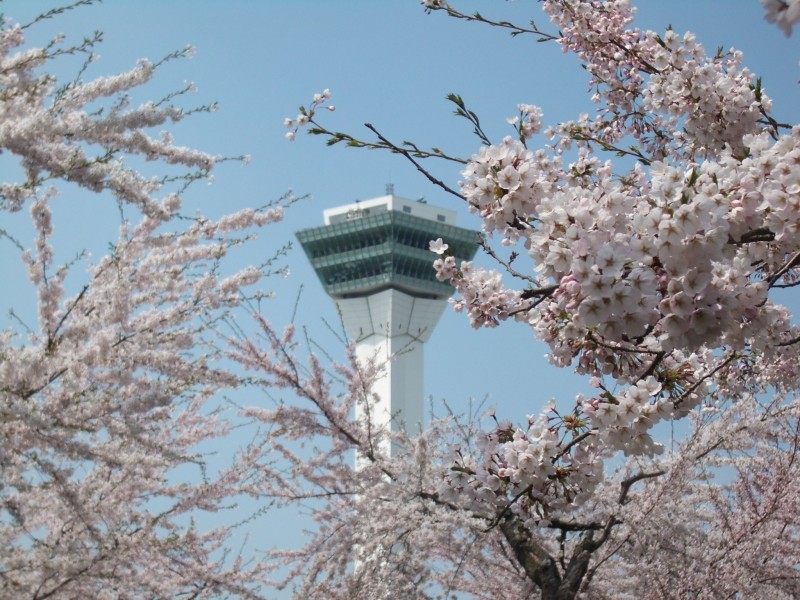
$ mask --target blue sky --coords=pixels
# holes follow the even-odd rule
[[[440,14],[426,15],[416,0],[107,0],[100,5],[74,11],[31,31],[31,37],[42,40],[59,31],[75,42],[97,29],[106,35],[91,74],[111,74],[132,67],[140,56],[155,60],[189,43],[197,48],[196,57],[168,64],[145,91],[152,99],[192,81],[199,89],[192,102],[219,102],[219,112],[195,117],[174,128],[176,142],[223,155],[250,154],[250,165],[224,164],[216,171],[213,185],[200,184],[190,189],[184,205],[215,215],[265,203],[290,189],[313,198],[291,208],[284,223],[267,229],[241,260],[257,264],[301,228],[320,225],[324,208],[381,195],[390,182],[398,195],[458,209],[460,226],[478,228],[479,224],[458,202],[435,189],[401,158],[390,154],[326,147],[321,139],[300,135],[292,145],[284,140],[283,117],[295,117],[298,105],[307,103],[315,92],[330,88],[337,111],[323,116],[328,127],[370,138],[362,123],[370,122],[395,141],[410,140],[466,157],[480,148],[467,123],[455,118],[444,96],[451,91],[461,94],[495,140],[512,132],[504,118],[515,115],[518,102],[533,103],[543,107],[545,124],[576,118],[579,113],[594,110],[585,92],[587,77],[573,56],[564,56],[555,44],[534,41],[475,24],[457,22]],[[465,317],[447,311],[426,348],[426,391],[435,399],[447,398],[456,409],[488,394],[499,415],[521,421],[553,396],[568,405],[584,383],[548,366],[543,356],[546,350],[523,325],[510,324],[495,330],[472,331]],[[779,30],[765,22],[758,0],[640,1],[639,26],[662,32],[669,23],[679,32],[693,30],[707,49],[736,47],[745,51],[745,63],[763,78],[779,121],[799,122],[800,100],[797,35],[787,40]],[[336,323],[337,317],[297,243],[289,259],[292,276],[272,282],[276,296],[268,310],[276,324],[290,319],[299,286],[303,285],[297,318],[333,352],[338,350],[321,319]],[[84,197],[63,198],[62,257],[69,257],[82,247],[99,252],[115,234],[114,215],[97,212],[97,200]],[[5,283],[0,299],[0,325],[5,326],[9,307],[24,312],[26,302],[14,248],[0,240],[0,277]],[[549,25],[534,1],[453,1],[463,12],[478,9],[488,17]],[[15,20],[25,21],[54,4],[38,0],[4,0],[0,9]],[[431,165],[439,177],[455,186],[459,171],[450,165]],[[15,171],[6,155],[0,158],[0,177],[12,177]],[[66,75],[75,67],[65,64]]]
[[[293,145],[284,140],[283,117],[295,117],[298,105],[309,101],[313,93],[330,87],[337,112],[323,115],[329,127],[369,137],[363,123],[373,123],[392,140],[408,139],[467,157],[480,147],[467,124],[453,116],[444,95],[457,91],[480,116],[490,136],[498,140],[512,131],[504,119],[515,114],[518,102],[542,105],[546,124],[573,118],[593,108],[585,93],[587,77],[573,56],[563,55],[554,43],[538,44],[524,37],[510,38],[506,32],[425,13],[415,0],[368,2],[364,0],[231,1],[193,0],[108,0],[102,4],[68,13],[31,31],[33,37],[64,31],[73,41],[98,29],[106,34],[93,73],[108,74],[132,67],[140,56],[155,60],[189,43],[196,47],[196,57],[167,64],[145,92],[151,99],[193,81],[199,90],[190,102],[219,102],[219,112],[190,119],[174,128],[177,142],[224,155],[250,154],[251,165],[228,164],[218,169],[212,186],[194,186],[185,203],[212,215],[260,204],[290,189],[313,198],[294,207],[283,224],[269,228],[251,250],[254,263],[290,238],[300,228],[321,224],[322,209],[383,194],[390,181],[400,196],[419,198],[460,210],[459,225],[478,228],[478,222],[454,200],[435,189],[399,156],[338,147],[326,148],[321,139],[301,135]],[[549,369],[542,357],[545,350],[521,324],[487,331],[472,331],[464,318],[447,312],[428,345],[427,391],[435,398],[446,397],[454,403],[489,393],[493,403],[509,407],[509,414],[521,419],[555,393],[564,398],[567,373]],[[779,119],[796,120],[800,99],[797,42],[765,23],[757,0],[701,0],[668,2],[640,2],[639,25],[662,31],[670,23],[677,31],[693,30],[708,49],[735,46],[744,50],[750,68],[762,75]],[[317,316],[336,322],[332,304],[321,300],[323,292],[297,244],[290,258],[292,277],[275,283],[274,322],[289,319],[300,284],[304,286],[298,315],[314,331],[323,331]],[[546,27],[547,23],[535,2],[470,2],[457,3],[463,11],[480,9],[487,16],[525,23],[531,19]],[[102,230],[81,214],[85,197],[68,200],[64,244],[78,250]],[[53,4],[41,1],[4,0],[0,7],[8,16],[24,21]],[[433,166],[439,176],[453,185],[458,179],[458,168],[440,164]],[[4,318],[14,296],[0,297],[0,319]],[[9,163],[0,162],[0,176]],[[2,270],[13,268],[4,259]]]
[[[188,193],[185,205],[214,215],[264,203],[290,189],[313,198],[291,208],[284,223],[266,230],[244,261],[257,262],[304,227],[319,225],[324,208],[384,194],[385,184],[392,182],[398,195],[429,200],[459,211],[459,225],[478,228],[478,221],[458,203],[433,187],[402,158],[384,153],[325,146],[321,139],[300,135],[294,144],[284,141],[283,117],[296,115],[298,105],[308,103],[314,93],[330,87],[337,110],[322,116],[330,128],[370,137],[362,123],[371,122],[394,141],[410,139],[424,146],[437,146],[457,155],[468,156],[480,148],[467,123],[454,117],[444,95],[457,91],[480,117],[490,137],[498,140],[512,131],[505,121],[522,101],[541,105],[546,123],[554,123],[593,109],[585,92],[587,77],[572,55],[563,55],[555,44],[536,42],[481,25],[458,22],[439,13],[426,15],[415,0],[368,2],[364,0],[230,1],[195,0],[109,0],[99,5],[71,12],[31,30],[31,37],[45,38],[58,31],[76,41],[98,29],[105,33],[93,74],[109,74],[132,67],[140,56],[155,60],[189,43],[196,48],[196,57],[167,64],[145,92],[150,99],[194,81],[198,91],[189,102],[219,102],[219,112],[186,120],[173,129],[177,142],[224,155],[250,154],[250,165],[224,164],[216,171],[213,185],[198,184]],[[492,403],[509,407],[509,415],[520,419],[554,395],[564,398],[567,373],[550,369],[542,357],[546,350],[522,324],[481,331],[471,330],[465,318],[446,312],[427,348],[426,389],[433,397],[457,402],[490,394]],[[708,49],[735,46],[744,50],[747,64],[764,78],[764,87],[775,100],[776,117],[795,121],[800,103],[797,42],[764,22],[757,0],[702,0],[669,2],[640,2],[639,25],[662,31],[670,23],[676,31],[693,30]],[[332,303],[319,300],[324,294],[297,243],[289,259],[292,277],[275,281],[274,322],[290,319],[299,286],[303,285],[298,319],[325,336],[319,317],[336,322]],[[115,233],[115,227],[100,228],[81,212],[89,198],[64,198],[64,257],[92,242],[98,252]],[[457,3],[463,11],[478,10],[489,17],[548,25],[535,2],[470,2]],[[40,1],[4,0],[0,11],[23,22],[53,3]],[[445,164],[431,165],[443,180],[455,185],[459,169]],[[13,304],[14,295],[0,297],[0,323]],[[1,273],[6,281],[15,277],[10,261],[4,260]],[[103,241],[95,240],[100,230],[109,232]],[[0,161],[0,177],[9,163]],[[75,65],[64,64],[66,75]],[[0,246],[7,256],[13,249]]]

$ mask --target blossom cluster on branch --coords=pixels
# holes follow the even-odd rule
[[[794,25],[800,22],[800,3],[796,0],[761,0],[761,4],[765,7],[766,11],[765,17],[769,22],[774,23],[782,30],[787,37],[791,35]]]
[[[592,432],[587,446],[596,457],[620,448],[628,454],[652,454],[659,451],[649,432],[660,420],[683,416],[709,395],[717,378],[756,356],[761,360],[785,362],[780,349],[799,338],[788,309],[768,298],[772,288],[794,285],[800,263],[797,212],[800,171],[797,167],[799,127],[782,132],[769,114],[771,103],[749,72],[741,66],[741,52],[708,57],[690,33],[680,37],[670,30],[662,36],[629,28],[634,14],[627,2],[543,2],[543,7],[563,33],[558,41],[586,64],[601,108],[593,121],[584,115],[576,122],[561,124],[546,131],[552,143],[532,152],[529,139],[540,127],[540,111],[525,105],[522,114],[535,116],[532,127],[519,127],[519,137],[484,146],[465,166],[460,192],[489,236],[500,236],[505,246],[523,245],[535,268],[522,290],[504,287],[499,271],[476,270],[470,262],[457,265],[451,256],[442,256],[433,263],[439,279],[450,279],[459,294],[453,308],[469,312],[471,324],[492,326],[509,317],[526,322],[551,349],[551,361],[592,377],[614,380],[596,398],[579,398],[574,411],[585,429],[566,428],[551,415],[543,414],[557,441],[564,432]],[[486,455],[467,486],[494,498],[499,486],[514,498],[525,485],[507,469],[518,460],[511,440]],[[514,437],[538,440],[541,448],[531,454],[539,464],[555,470],[560,454],[537,436],[519,430]],[[605,151],[617,151],[632,140],[629,153],[638,162],[620,174],[616,164],[597,155]],[[564,495],[582,499],[580,492],[540,498],[533,486],[527,493],[543,511],[562,507]],[[566,468],[554,481],[572,481]],[[452,484],[464,488],[461,474]],[[592,482],[581,473],[574,481]]]
[[[431,241],[436,278],[454,285],[453,309],[466,314],[473,327],[496,327],[509,320],[526,325],[550,348],[550,362],[585,375],[595,392],[533,412],[521,427],[500,419],[475,437],[455,443],[448,473],[425,497],[433,501],[431,523],[455,512],[485,523],[484,537],[475,537],[476,553],[487,552],[498,531],[515,567],[534,585],[529,597],[554,598],[794,597],[799,591],[796,566],[783,559],[798,552],[797,487],[791,480],[797,470],[800,331],[789,308],[776,300],[776,290],[796,288],[800,277],[800,129],[773,117],[773,101],[737,49],[708,53],[692,33],[644,31],[634,26],[635,10],[628,0],[541,0],[540,5],[555,31],[462,12],[452,3],[424,0],[425,11],[483,24],[557,44],[576,57],[589,76],[589,95],[596,112],[547,127],[540,107],[519,103],[519,114],[507,119],[515,134],[492,142],[460,95],[447,96],[481,141],[481,148],[469,160],[407,142],[395,144],[370,123],[376,142],[330,130],[311,118],[309,132],[354,147],[389,150],[408,159],[430,182],[460,199],[480,218],[485,236],[482,246],[497,268],[456,261],[442,240]],[[763,0],[767,18],[789,35],[800,14],[795,1]],[[438,158],[463,164],[460,186],[447,185],[421,159]],[[689,420],[687,436],[666,447],[653,437],[657,424]],[[626,458],[622,472],[606,472],[621,452]],[[469,524],[460,522],[460,535],[472,535]],[[760,563],[749,554],[769,553]]]
[[[207,178],[220,157],[175,144],[168,134],[153,136],[152,129],[180,120],[190,112],[172,103],[185,89],[162,101],[130,106],[128,93],[150,81],[159,65],[145,61],[121,75],[84,80],[100,36],[71,47],[60,37],[44,48],[25,48],[25,27],[6,21],[0,27],[0,147],[4,164],[18,177],[0,184],[0,209],[5,214],[29,212],[32,233],[30,243],[18,232],[1,229],[5,260],[21,259],[34,294],[38,323],[29,323],[24,312],[0,333],[0,595],[7,598],[254,598],[265,581],[263,561],[246,559],[233,551],[231,525],[203,526],[197,519],[230,506],[238,496],[257,495],[260,449],[243,446],[229,457],[210,464],[203,447],[231,433],[232,422],[220,412],[220,394],[242,385],[244,381],[225,364],[216,330],[269,269],[267,264],[236,271],[227,266],[225,256],[262,226],[282,220],[282,202],[259,209],[245,209],[217,220],[182,215],[183,190],[194,180]],[[93,259],[86,253],[67,263],[55,235],[60,232],[54,205],[69,202],[74,193],[104,194],[121,209],[118,231],[108,232],[108,251]],[[54,61],[67,55],[86,57],[79,79],[61,84],[50,74]],[[164,177],[145,177],[127,164],[139,158],[158,162]],[[87,0],[50,12],[50,16],[91,3]],[[170,60],[189,55],[184,49],[169,56]],[[7,289],[26,289],[23,282]]]

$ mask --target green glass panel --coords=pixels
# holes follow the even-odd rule
[[[415,295],[430,297],[443,297],[451,294],[451,285],[436,280],[432,264],[435,258],[429,250],[429,241],[442,237],[458,260],[471,260],[477,249],[477,232],[399,212],[389,211],[361,218],[308,229],[297,232],[298,238],[327,292],[333,296],[352,296],[369,294],[390,287],[401,289]]]

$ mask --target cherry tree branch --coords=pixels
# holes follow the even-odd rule
[[[620,491],[617,504],[624,505],[628,503],[628,495],[632,486],[639,481],[659,477],[667,473],[663,470],[659,470],[652,472],[643,472],[625,479],[620,484]]]
[[[371,124],[365,122],[365,126],[376,134],[376,135],[391,151],[402,155],[413,164],[415,168],[427,178],[430,182],[463,201],[464,197],[459,193],[434,176],[427,170],[420,165],[414,157],[425,158],[427,156],[418,156],[414,151],[410,151],[405,148],[400,147],[392,143],[386,138]]]
[[[470,22],[476,22],[494,27],[507,29],[512,37],[524,34],[532,34],[538,36],[537,42],[552,41],[558,41],[562,36],[548,33],[538,28],[534,21],[530,21],[530,28],[522,27],[507,21],[497,21],[486,18],[477,12],[470,14],[463,13],[455,9],[448,5],[443,6],[427,6],[426,11],[441,10],[446,11],[447,15],[453,18]]]
[[[781,268],[770,276],[767,281],[769,287],[773,287],[786,273],[796,266],[800,264],[800,251],[797,251]]]

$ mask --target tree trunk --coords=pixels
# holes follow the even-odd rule
[[[500,529],[509,543],[516,557],[526,574],[541,590],[541,600],[575,600],[581,584],[587,572],[591,556],[604,540],[594,541],[594,531],[585,532],[576,548],[563,576],[559,571],[556,560],[538,543],[530,530],[515,516],[507,516],[499,524]]]
[[[516,557],[526,574],[540,588],[542,600],[566,600],[573,596],[558,596],[562,580],[555,560],[536,541],[533,537],[530,530],[515,516],[507,516],[499,524],[500,529],[509,543]]]

